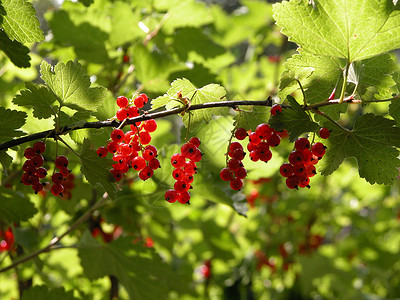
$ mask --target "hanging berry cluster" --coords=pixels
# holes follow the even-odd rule
[[[202,159],[202,152],[197,148],[201,145],[200,139],[196,137],[192,137],[190,140],[181,147],[181,153],[176,153],[172,155],[171,159],[171,163],[174,168],[172,176],[176,181],[174,185],[174,189],[167,190],[165,194],[165,198],[168,202],[172,203],[177,201],[183,204],[188,204],[191,196],[188,191],[193,187],[191,185],[194,179],[194,176],[197,172],[197,167],[196,163]]]
[[[234,136],[239,140],[244,140],[248,137],[249,141],[247,145],[247,149],[250,153],[249,154],[250,159],[255,162],[258,161],[268,162],[272,157],[272,153],[269,147],[277,147],[281,141],[281,136],[285,133],[276,131],[267,124],[263,123],[258,125],[254,132],[248,132],[243,128],[237,128],[234,132]],[[220,173],[220,177],[222,180],[230,182],[230,187],[234,190],[240,190],[243,186],[243,179],[248,175],[242,161],[246,154],[243,149],[243,146],[238,142],[230,142],[228,149],[228,155],[230,158],[227,162],[227,166],[222,169]],[[281,108],[280,106],[275,106],[275,110]]]
[[[291,152],[288,158],[289,163],[284,163],[280,168],[280,172],[283,177],[286,177],[286,184],[288,188],[295,189],[307,187],[309,188],[310,178],[317,174],[315,166],[324,155],[326,151],[326,147],[320,142],[314,143],[312,146],[307,138],[301,137],[296,140],[295,145],[295,150]],[[319,133],[321,138],[329,138],[330,132],[327,128],[322,128]]]
[[[102,157],[106,157],[108,153],[112,153],[114,162],[113,167],[110,171],[117,182],[121,180],[123,175],[131,168],[139,172],[138,177],[145,181],[153,176],[155,170],[160,167],[160,163],[157,158],[157,150],[155,146],[150,145],[151,139],[151,133],[157,129],[157,124],[154,118],[143,122],[140,122],[130,125],[130,130],[126,132],[118,128],[114,129],[111,133],[111,140],[106,147],[102,146],[97,149],[98,156]],[[141,94],[133,100],[134,105],[130,105],[129,101],[124,95],[117,98],[117,104],[120,108],[116,114],[117,119],[124,121],[125,119],[139,116],[139,108],[142,108],[148,101],[147,95]]]
[[[44,182],[40,182],[40,179],[44,179],[47,175],[47,169],[42,166],[44,162],[44,158],[41,154],[45,153],[46,147],[45,142],[39,141],[34,144],[33,147],[29,147],[24,150],[24,155],[27,159],[24,163],[22,169],[24,172],[21,178],[21,182],[25,185],[31,186],[35,193],[37,193],[43,190],[43,187],[47,184]]]

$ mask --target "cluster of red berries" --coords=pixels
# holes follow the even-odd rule
[[[320,142],[315,143],[311,145],[308,139],[304,137],[298,138],[295,143],[295,150],[291,152],[288,158],[289,163],[284,163],[280,168],[280,172],[282,176],[286,177],[286,184],[288,188],[295,189],[307,187],[309,188],[310,178],[316,174],[316,170],[315,166],[324,155],[326,151],[326,147]],[[329,129],[323,128],[320,131],[320,137],[325,139],[329,137],[330,133]]]
[[[130,131],[124,132],[121,128],[114,129],[111,134],[111,140],[106,147],[102,146],[97,149],[98,156],[102,157],[106,157],[108,153],[114,154],[112,158],[115,162],[112,169],[110,171],[117,182],[121,180],[123,175],[131,168],[139,172],[139,179],[146,180],[153,176],[155,170],[160,167],[160,163],[157,158],[157,150],[155,146],[149,144],[151,141],[151,133],[157,129],[157,124],[154,118],[143,122],[140,122],[130,125]],[[142,108],[148,99],[144,93],[134,99],[134,105],[130,107],[128,98],[123,96],[117,97],[117,104],[120,108],[117,112],[117,118],[122,121],[128,118],[139,116],[139,108]]]
[[[248,132],[243,128],[237,128],[233,135],[239,140],[244,140],[247,136],[249,140],[247,145],[247,149],[250,153],[249,156],[251,160],[255,162],[258,161],[268,162],[272,157],[272,153],[269,147],[276,147],[280,144],[282,132],[276,131],[267,124],[263,123],[258,125],[254,132]],[[227,166],[222,169],[220,173],[220,178],[225,181],[230,181],[230,187],[234,190],[240,190],[243,185],[242,179],[246,178],[247,172],[242,162],[246,154],[243,150],[243,146],[238,142],[233,142],[229,145],[228,154],[230,158],[227,163]]]
[[[24,155],[27,159],[24,163],[22,169],[25,172],[22,174],[21,181],[24,185],[31,185],[35,193],[42,191],[46,183],[39,181],[47,176],[47,168],[42,167],[44,162],[44,158],[41,154],[45,153],[46,146],[44,142],[40,141],[34,144],[33,147],[29,147],[24,150]]]
[[[13,247],[15,240],[13,232],[11,227],[10,228],[9,226],[7,230],[0,230],[0,252],[7,251],[8,251]]]
[[[40,179],[45,179],[48,173],[47,169],[43,167],[44,159],[42,155],[46,149],[46,144],[42,141],[38,141],[31,147],[25,148],[24,155],[27,159],[22,168],[24,172],[21,178],[21,182],[25,185],[31,185],[35,193],[42,191],[47,182],[40,182]],[[55,162],[55,166],[59,171],[54,172],[51,178],[53,184],[52,184],[50,189],[53,195],[58,196],[62,196],[66,186],[68,191],[66,199],[71,199],[71,194],[70,190],[74,187],[73,181],[75,177],[69,172],[71,172],[68,168],[68,158],[62,155],[56,158]]]
[[[51,191],[53,195],[63,197],[63,193],[65,189],[65,183],[70,181],[72,179],[71,178],[67,180],[67,179],[70,175],[70,171],[68,167],[69,162],[66,156],[61,155],[56,158],[55,163],[55,167],[59,169],[59,171],[58,172],[54,172],[51,178],[53,184],[51,187]],[[68,182],[68,186],[70,187],[70,185]],[[68,188],[68,193],[70,193],[69,190]]]
[[[194,179],[194,176],[197,172],[197,167],[196,163],[202,159],[202,152],[197,148],[201,145],[200,139],[196,137],[192,137],[190,140],[181,147],[181,153],[176,153],[172,155],[171,159],[171,163],[174,168],[172,176],[176,181],[174,185],[174,189],[167,190],[165,194],[165,198],[168,202],[172,203],[177,201],[183,204],[188,204],[191,196],[188,191],[192,188],[192,183]]]
[[[74,179],[75,181],[75,176],[73,173],[69,173],[66,177],[63,178],[62,187],[63,185],[64,189],[61,196],[65,200],[71,199],[72,198],[72,194],[71,192],[72,190],[75,186]]]

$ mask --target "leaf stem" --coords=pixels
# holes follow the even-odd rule
[[[349,131],[348,129],[342,126],[337,122],[323,112],[317,109],[314,109],[313,112],[324,117],[330,121],[338,127],[343,131]]]
[[[299,85],[303,96],[303,100],[304,104],[303,106],[304,108],[307,107],[307,101],[306,97],[305,92],[301,83],[299,79],[296,78],[296,82],[297,81]]]
[[[343,103],[346,90],[347,84],[347,83],[348,74],[350,65],[349,61],[346,65],[345,72],[343,80],[341,92],[340,97],[338,102],[339,104]]]
[[[0,273],[5,272],[29,260],[34,258],[43,253],[48,252],[55,249],[59,249],[60,247],[56,245],[66,236],[70,233],[76,229],[83,223],[90,218],[93,212],[105,204],[105,202],[108,197],[107,193],[105,193],[102,198],[95,203],[78,219],[62,234],[53,238],[48,245],[43,248],[31,253],[20,259],[15,261],[7,267],[0,269]]]

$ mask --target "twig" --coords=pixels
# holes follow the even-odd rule
[[[0,269],[0,273],[7,271],[43,253],[48,252],[54,249],[60,249],[56,244],[60,242],[64,237],[79,227],[83,223],[88,219],[89,219],[93,212],[104,204],[108,196],[106,192],[102,198],[98,201],[92,206],[77,220],[63,233],[59,236],[54,237],[47,246],[32,253],[31,253],[20,259],[15,261],[7,267]]]

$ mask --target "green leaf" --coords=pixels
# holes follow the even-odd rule
[[[372,58],[352,63],[349,70],[348,82],[351,82],[357,85],[357,95],[363,100],[368,100],[385,99],[391,97],[391,89],[395,84],[391,74],[398,68],[389,54],[384,54]]]
[[[93,1],[95,0],[77,0],[85,6],[88,7],[95,2]]]
[[[2,4],[7,14],[3,16],[3,22],[1,26],[9,37],[14,40],[16,40],[21,43],[38,42],[43,40],[44,36],[42,30],[40,29],[40,25],[39,21],[36,16],[36,12],[32,4],[25,0],[3,0]]]
[[[120,238],[108,245],[100,244],[86,230],[78,246],[80,259],[85,275],[90,279],[96,279],[106,276],[113,275],[117,277],[119,282],[125,287],[131,299],[164,299],[171,290],[177,290],[181,292],[189,292],[185,284],[181,284],[184,278],[180,278],[177,272],[164,263],[154,250],[145,248],[142,244],[134,244],[131,238]]]
[[[31,300],[29,299],[42,300],[54,299],[61,300],[77,300],[79,299],[73,296],[73,291],[70,291],[66,292],[63,287],[50,289],[46,286],[42,285],[44,286],[34,286],[24,291],[21,300]]]
[[[2,150],[1,152],[0,150],[0,162],[3,166],[4,169],[8,168],[11,164],[13,160],[11,156],[8,154],[7,154],[6,150]]]
[[[304,49],[317,55],[323,55],[344,58],[350,62],[365,59],[400,47],[400,11],[396,9],[392,1],[369,0],[357,0],[349,1],[345,0],[331,1],[314,1],[315,5],[308,5],[309,0],[292,0],[279,3],[274,5],[274,17],[278,25],[282,27],[282,32]]]
[[[290,105],[290,108],[284,109],[279,113],[275,116],[271,116],[269,123],[275,130],[281,130],[286,129],[289,133],[289,141],[293,142],[302,134],[308,132],[313,132],[317,131],[320,127],[319,125],[311,120],[309,116],[297,102],[292,96],[288,96],[287,99]]]
[[[367,182],[372,184],[376,183],[381,184],[391,184],[397,181],[396,177],[399,175],[398,169],[400,162],[398,158],[399,152],[395,147],[400,147],[400,128],[394,127],[395,121],[368,113],[358,118],[355,123],[353,130],[339,130],[335,127],[328,125],[332,131],[329,139],[326,141],[327,151],[324,157],[321,161],[321,174],[328,175],[336,170],[345,158],[354,157],[357,159],[360,177],[365,178]]]
[[[33,116],[39,119],[46,119],[52,117],[57,110],[55,108],[52,104],[58,99],[46,86],[40,86],[36,84],[30,82],[26,82],[25,86],[28,90],[22,90],[19,95],[16,95],[12,102],[20,106],[31,107],[33,110]]]
[[[106,95],[106,89],[102,87],[90,87],[91,84],[89,76],[85,74],[84,68],[76,61],[68,61],[66,65],[60,61],[54,68],[44,60],[41,65],[41,77],[56,96],[61,104],[76,110],[82,109],[95,112],[102,102]]]
[[[20,129],[25,123],[27,115],[25,112],[15,110],[5,109],[4,107],[0,107],[0,142],[8,140],[13,137],[19,137],[25,134]]]
[[[99,157],[96,152],[90,148],[90,141],[86,139],[83,144],[82,152],[80,156],[81,162],[81,171],[90,184],[94,186],[102,186],[104,189],[112,199],[116,199],[116,189],[112,175],[109,171],[113,162],[109,159]]]
[[[28,48],[17,41],[11,41],[7,35],[1,29],[0,31],[0,49],[8,56],[12,63],[18,67],[25,68],[26,68],[30,67],[30,62],[31,58],[28,54],[29,52],[29,48]]]
[[[6,188],[0,187],[0,220],[3,220],[9,223],[15,222],[26,221],[37,213],[37,210],[34,205],[30,200],[20,193]]]
[[[234,125],[238,128],[243,128],[247,130],[251,130],[254,131],[257,126],[262,123],[267,123],[268,121],[270,108],[263,106],[246,106],[240,113],[236,114],[234,118],[234,119],[239,123]]]
[[[187,98],[191,101],[191,105],[201,104],[209,102],[217,102],[222,100],[226,94],[226,90],[221,86],[217,84],[209,84],[199,89],[197,89],[188,79],[182,78],[184,79],[178,79],[171,83],[171,87],[166,94],[153,100],[152,103],[152,109],[158,108],[164,106],[168,109],[183,105],[179,101],[175,100],[178,92],[182,92],[182,96]],[[192,129],[199,125],[203,121],[207,123],[211,120],[213,113],[213,109],[202,109],[200,110],[192,111],[190,120]],[[186,127],[188,127],[189,117],[189,113],[185,113],[183,117],[183,121]]]

